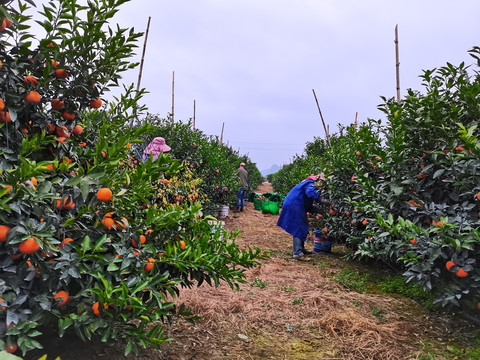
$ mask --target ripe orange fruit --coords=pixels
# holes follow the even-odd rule
[[[39,250],[40,249],[40,245],[36,242],[35,238],[31,237],[21,242],[19,246],[19,251],[23,254],[32,254]]]
[[[53,171],[53,164],[47,164],[46,167],[51,171]]]
[[[367,220],[365,218],[362,222],[363,225],[366,225],[367,224]]]
[[[36,178],[34,176],[33,178],[32,176],[31,181],[34,186],[37,186],[38,183]]]
[[[57,67],[59,64],[59,62],[53,59],[51,59],[51,64],[53,67]]]
[[[99,201],[106,202],[111,200],[113,196],[112,191],[108,188],[102,188],[97,191],[97,198]]]
[[[72,130],[72,133],[77,136],[79,136],[83,131],[83,127],[77,124]]]
[[[358,151],[357,150],[356,155],[361,155],[361,153],[362,152]]]
[[[3,111],[5,107],[5,103],[4,103],[3,99],[0,98],[0,111]]]
[[[163,179],[163,183],[165,184],[169,183],[169,180],[167,179]]]
[[[66,143],[67,138],[63,137],[59,137],[58,136],[57,141],[61,143]]]
[[[101,221],[104,226],[104,229],[107,230],[113,230],[115,227],[115,221],[110,217],[112,216],[107,216],[107,213],[102,220],[103,221]]]
[[[64,79],[68,77],[68,73],[63,69],[57,69],[55,70],[56,76],[56,77],[60,79]]]
[[[92,306],[93,311],[96,316],[100,316],[99,307],[99,302],[95,302]],[[104,303],[104,309],[107,309],[108,307],[107,303]]]
[[[463,268],[460,268],[456,273],[457,276],[461,278],[464,278],[468,276],[468,272],[464,271]]]
[[[89,105],[90,103],[91,108],[96,108],[94,109],[100,108],[102,104],[102,100],[98,97],[97,96],[96,100],[90,100]]]
[[[36,91],[31,91],[25,95],[25,98],[26,102],[31,103],[37,103],[41,101],[41,97],[39,93]]]
[[[65,120],[71,120],[75,119],[75,114],[70,112],[65,111],[62,115]]]
[[[124,229],[126,229],[128,225],[128,221],[125,217],[121,217],[121,219],[116,222],[116,229],[119,230],[123,228]]]
[[[36,85],[38,82],[37,78],[31,75],[29,75],[24,78],[24,82],[27,83],[27,82],[31,84],[32,85]]]
[[[6,310],[6,306],[2,306],[1,308],[4,312]],[[0,302],[4,302],[5,300],[6,299],[0,298]]]
[[[10,229],[11,228],[5,225],[0,225],[0,242],[6,242],[7,238],[7,234]]]
[[[66,304],[69,298],[69,296],[67,292],[62,290],[62,291],[57,292],[54,296],[54,299],[62,299],[59,305],[60,306],[62,306]]]
[[[56,135],[60,137],[63,137],[68,138],[72,135],[70,135],[70,131],[64,126],[58,126],[55,131]]]
[[[148,262],[147,263],[144,267],[144,269],[146,272],[150,272],[153,268],[155,261],[155,259],[153,258],[148,258]]]
[[[8,343],[5,344],[6,350],[9,354],[10,352],[10,354],[15,352],[18,348],[17,344],[15,342],[12,346],[11,348],[8,344]]]
[[[328,228],[324,228],[323,231],[326,232],[328,231]]]
[[[185,249],[186,245],[184,241],[182,240],[180,240],[181,249],[183,249],[181,250]]]
[[[61,243],[62,246],[72,241],[75,241],[71,238],[65,238]]]
[[[68,197],[63,200],[63,204],[61,200],[62,199],[57,199],[56,206],[57,209],[60,210],[64,209],[66,210],[70,210],[74,208],[75,207],[75,203],[73,201],[71,197]]]
[[[418,241],[414,238],[412,238],[411,242],[410,240],[411,244],[415,245],[417,242]]]
[[[7,189],[7,194],[9,194],[11,192],[12,186],[10,185],[6,185],[3,187]]]
[[[64,102],[57,98],[58,99],[54,99],[51,101],[51,105],[54,110],[60,111],[64,106]]]
[[[477,199],[480,200],[480,192],[478,192],[477,195]]]
[[[52,134],[55,132],[55,126],[52,124],[50,123],[46,125],[46,129],[47,133]]]
[[[12,120],[10,115],[8,111],[0,111],[0,123],[6,124],[4,123],[10,123]]]
[[[140,240],[140,244],[144,244],[146,241],[146,237],[143,235],[141,235],[139,236]],[[131,237],[131,242],[134,247],[138,247],[136,241],[132,238]]]
[[[453,261],[449,260],[451,261],[447,261],[446,266],[447,270],[450,270],[450,268],[456,265]]]

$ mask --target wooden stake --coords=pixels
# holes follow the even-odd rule
[[[355,120],[354,125],[355,132],[357,129],[357,124],[358,112],[356,112]]]
[[[175,81],[174,72],[173,70],[172,79],[172,109],[171,113],[172,119],[172,126],[173,128],[174,118],[174,83]]]
[[[321,110],[317,99],[316,94],[314,90],[315,89],[312,89],[317,106],[319,112],[323,125],[326,135],[327,142],[331,149],[331,146],[332,148],[330,141],[329,134],[325,124]]]
[[[193,129],[195,132],[195,121],[196,105],[196,101],[194,100],[193,116]]]
[[[150,21],[151,21],[151,17],[148,18],[147,26],[143,48],[142,56],[140,66],[137,84],[137,93],[140,89],[140,86],[142,75],[144,60],[149,31]]]
[[[221,133],[220,144],[224,143],[223,142],[223,138],[224,126],[224,121],[222,124],[222,129]]]
[[[399,68],[400,64],[399,59],[399,55],[398,36],[398,23],[395,27],[395,42],[396,62],[396,84],[397,98],[397,102],[400,102],[400,81]]]
[[[140,65],[136,91],[138,92],[140,89],[140,85],[142,76],[144,60],[145,56],[147,42],[151,17],[148,18],[148,19],[143,48],[141,60]],[[134,119],[133,116],[130,122],[130,128],[132,128]]]

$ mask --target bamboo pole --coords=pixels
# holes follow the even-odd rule
[[[196,106],[196,102],[194,99],[193,115],[193,131],[195,131],[195,122]]]
[[[358,112],[356,112],[355,120],[354,125],[355,132],[357,129],[357,124]]]
[[[172,109],[171,113],[172,121],[172,126],[173,128],[174,118],[174,85],[175,79],[174,72],[173,70],[172,79]]]
[[[146,49],[150,25],[151,17],[149,16],[147,24],[147,28],[146,30],[144,43],[143,48],[142,55],[139,72],[137,84],[137,93],[140,89],[140,85],[142,76],[144,60]]]
[[[332,148],[330,141],[329,134],[325,124],[321,110],[318,102],[316,94],[314,90],[315,89],[312,89],[317,106],[320,116],[322,122],[326,135],[327,142],[331,149],[331,146]]]
[[[220,141],[220,144],[223,144],[223,137],[224,127],[224,123],[223,121],[222,126]]]
[[[400,64],[399,59],[399,55],[398,36],[398,23],[395,27],[395,43],[396,63],[396,84],[397,100],[398,104],[400,101],[400,77],[399,68]]]
[[[149,30],[151,18],[150,16],[148,19],[147,25],[144,42],[141,60],[140,65],[136,91],[138,92],[140,89],[141,78],[142,78],[143,67],[145,55]],[[130,122],[130,128],[132,128],[134,119],[133,116]]]

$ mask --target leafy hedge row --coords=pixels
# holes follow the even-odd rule
[[[167,143],[172,149],[170,153],[172,157],[182,162],[191,169],[193,177],[202,178],[198,189],[203,195],[204,211],[211,214],[216,214],[222,205],[235,206],[238,183],[237,170],[241,162],[245,162],[248,173],[249,191],[254,191],[263,180],[262,176],[256,165],[246,155],[241,155],[230,147],[220,143],[218,136],[208,136],[198,129],[192,130],[191,122],[182,123],[178,121],[172,124],[171,119],[162,119],[155,115],[150,115],[143,119],[141,123],[151,125],[154,129],[144,138],[145,142],[136,147],[137,156],[141,156],[145,147],[155,137],[159,136],[165,138]]]
[[[426,71],[422,75],[424,92],[410,90],[400,102],[385,98],[380,108],[388,119],[386,124],[370,119],[356,130],[353,126],[341,127],[339,132],[331,137],[331,150],[322,139],[316,139],[307,145],[305,154],[273,176],[272,180],[275,191],[288,192],[291,187],[311,173],[323,171],[329,176],[324,185],[324,194],[332,200],[334,207],[324,210],[321,217],[312,219],[311,228],[324,229],[327,235],[350,247],[354,258],[370,258],[385,262],[403,271],[408,280],[416,281],[435,295],[437,302],[445,306],[454,307],[477,314],[480,307],[480,231],[480,148],[478,122],[480,118],[480,77],[478,72],[480,48],[475,46],[470,52],[475,60],[471,66],[447,64],[437,69]]]

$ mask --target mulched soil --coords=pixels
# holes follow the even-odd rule
[[[271,251],[270,259],[261,262],[260,266],[246,271],[246,283],[241,285],[241,291],[232,290],[226,283],[215,289],[205,284],[197,288],[182,290],[177,303],[184,303],[203,318],[194,325],[178,319],[166,332],[173,340],[165,344],[161,351],[146,349],[138,355],[123,356],[124,344],[105,345],[96,342],[84,344],[73,336],[62,339],[50,336],[43,351],[29,354],[25,359],[38,359],[38,355],[48,353],[48,360],[60,356],[62,360],[88,359],[92,360],[131,359],[184,360],[257,359],[362,359],[401,360],[418,358],[425,340],[440,349],[453,341],[459,331],[465,332],[471,325],[455,317],[429,314],[413,301],[399,296],[389,296],[382,294],[358,293],[342,286],[335,279],[335,274],[352,265],[342,259],[346,249],[334,246],[331,254],[315,253],[309,256],[310,261],[298,261],[291,258],[292,237],[275,225],[279,217],[254,210],[252,203],[247,203],[245,212],[231,213],[225,220],[226,228],[239,230],[242,234],[236,241],[241,248],[256,247]],[[272,192],[270,184],[262,184],[256,193]],[[313,244],[310,238],[306,248],[312,250]]]

